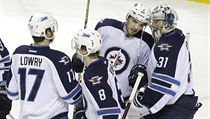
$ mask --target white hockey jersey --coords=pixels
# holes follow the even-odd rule
[[[70,64],[71,62],[68,56],[61,52],[54,50],[50,49],[49,46],[28,46],[24,45],[17,48],[12,56],[11,68],[9,72],[9,77],[7,83],[7,89],[8,97],[13,100],[16,99],[20,99],[20,110],[19,119],[48,119],[54,117],[54,116],[68,111],[68,103],[73,104],[77,103],[82,99],[81,94],[81,87],[75,79],[75,75],[72,69]]]
[[[123,99],[121,94],[122,94],[118,87],[117,81],[112,67],[110,67],[110,62],[106,59],[102,57],[99,58],[99,59],[93,62],[85,69],[83,77],[81,81],[82,90],[84,97],[86,110],[85,113],[87,118],[90,119],[121,119],[122,113],[125,106],[124,105]]]
[[[101,34],[102,38],[102,45],[100,51],[100,55],[105,57],[113,62],[115,62],[115,69],[117,76],[116,75],[119,85],[119,86],[122,92],[123,97],[129,97],[132,89],[129,85],[128,80],[128,76],[132,67],[136,64],[141,64],[146,66],[148,61],[148,57],[151,49],[154,43],[154,40],[151,35],[145,32],[143,32],[142,40],[141,37],[142,33],[141,31],[134,36],[126,36],[123,30],[124,23],[121,22],[113,19],[104,19],[97,24],[95,29]]]
[[[182,32],[182,31],[178,29],[175,29],[171,32],[163,35],[159,40],[154,46],[152,50],[150,58],[148,64],[148,75],[149,83],[145,92],[144,96],[140,102],[142,104],[146,106],[150,109],[150,112],[155,113],[162,109],[165,105],[170,105],[175,103],[183,94],[190,95],[194,93],[192,87],[192,66],[191,61],[190,54],[185,37]]]

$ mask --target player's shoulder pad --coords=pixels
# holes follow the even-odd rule
[[[98,22],[95,28],[95,30],[97,30],[102,27],[106,26],[110,26],[120,29],[124,28],[123,27],[124,23],[115,19],[105,18],[107,19],[104,19]]]
[[[56,65],[59,65],[64,66],[69,65],[71,63],[71,59],[68,57],[70,56],[68,56],[64,53],[60,51],[51,49],[50,51],[50,55],[46,56]]]
[[[159,53],[160,51],[162,56],[172,57],[176,62],[175,58],[176,59],[177,58],[180,50],[183,45],[183,44],[185,41],[185,37],[183,33],[178,29],[174,29],[174,30],[168,33],[162,35],[162,36],[158,42],[156,44],[154,50],[156,52],[155,54],[161,54]]]
[[[106,58],[102,57],[99,58],[99,59],[91,63],[86,69],[93,72],[97,72],[103,74],[107,74],[105,72],[107,71],[108,65],[108,60]]]
[[[144,30],[142,39],[150,48],[151,49],[154,44],[155,41],[151,34],[150,34],[145,31]],[[134,36],[140,39],[142,34],[142,31],[140,31]]]
[[[5,57],[9,56],[9,52],[7,48],[5,47],[3,42],[2,42],[0,38],[0,55],[2,58]]]
[[[30,48],[26,45],[22,45],[18,47],[17,47],[13,53],[13,55],[16,54],[21,54],[25,51],[29,49]]]
[[[185,35],[183,34],[181,30],[176,28],[177,29],[175,29],[171,32],[167,34],[165,34],[165,35],[164,39],[165,37],[164,41],[169,42],[171,44],[176,44],[177,47],[181,47],[181,46],[183,43],[185,39]],[[172,40],[167,40],[167,39],[171,39]]]

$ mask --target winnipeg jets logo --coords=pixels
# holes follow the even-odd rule
[[[64,56],[64,58],[63,56],[59,62],[61,63],[65,63],[63,64],[66,65],[70,62],[70,60],[68,56]]]
[[[160,48],[160,51],[165,51],[163,50],[168,51],[170,50],[168,49],[172,47],[172,46],[166,43],[164,43],[157,46]]]
[[[101,83],[102,75],[101,77],[97,76],[92,77],[90,80],[89,78],[89,82],[91,82],[93,86],[94,86]]]
[[[107,50],[105,53],[105,57],[109,60],[110,60],[116,73],[116,74],[120,74],[121,73],[126,69],[127,69],[128,63],[129,65],[130,58],[127,52],[123,49],[116,47],[112,47],[108,49]]]
[[[123,60],[122,61],[121,56],[118,56],[121,54],[113,54],[112,56],[112,53],[109,57],[109,58],[111,61],[111,62],[113,65],[115,67],[121,64],[122,64]]]

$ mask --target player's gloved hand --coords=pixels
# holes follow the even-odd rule
[[[133,66],[128,77],[129,82],[129,86],[134,87],[136,80],[138,76],[138,72],[140,72],[144,74],[144,76],[143,76],[139,85],[138,89],[141,87],[145,86],[148,82],[146,68],[145,66],[140,64],[137,64]]]
[[[4,83],[3,85],[1,81],[0,88],[0,116],[2,119],[6,117],[6,115],[8,115],[9,114],[11,109],[11,105],[12,101],[7,97],[6,92],[5,86]]]
[[[133,100],[133,104],[132,102],[133,105],[131,106],[135,106],[131,108],[136,108],[134,109],[138,110],[139,114],[141,118],[149,114],[150,114],[150,112],[148,108],[140,103],[140,101],[142,98],[144,94],[145,88],[143,87],[139,89],[136,94]]]
[[[78,58],[76,52],[72,57],[72,67],[76,73],[81,73],[82,72],[84,67],[84,63],[82,62],[80,58]]]
[[[140,101],[143,97],[145,89],[145,87],[142,87],[138,90],[137,91],[135,95],[135,97],[133,101],[134,105],[138,107],[140,105]]]
[[[76,104],[74,108],[73,119],[87,119],[86,115],[85,114],[85,108],[83,104],[83,101],[81,101],[77,104]]]

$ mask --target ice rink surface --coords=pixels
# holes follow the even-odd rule
[[[86,0],[0,0],[0,37],[9,50],[11,55],[14,49],[20,45],[29,44],[33,41],[27,27],[27,23],[31,14],[39,12],[50,12],[58,21],[58,31],[56,34],[55,41],[51,44],[51,48],[60,50],[64,52],[70,56],[72,56],[73,52],[71,49],[71,39],[76,32],[84,26],[85,11],[86,5]],[[184,33],[190,32],[190,41],[189,41],[193,65],[193,69],[194,87],[196,93],[199,97],[199,101],[203,103],[202,107],[196,114],[195,119],[210,119],[210,76],[208,72],[210,72],[210,66],[209,62],[210,56],[210,15],[210,5],[202,4],[184,0],[141,0],[144,4],[152,8],[159,4],[169,4],[175,8],[179,16],[178,27],[182,29]],[[91,0],[89,15],[88,28],[92,29],[96,24],[99,20],[105,18],[114,18],[125,22],[125,17],[129,8],[138,0]],[[13,105],[11,113],[16,119],[18,118],[19,108],[19,101],[13,101]],[[70,119],[72,114],[72,110],[70,107]]]

